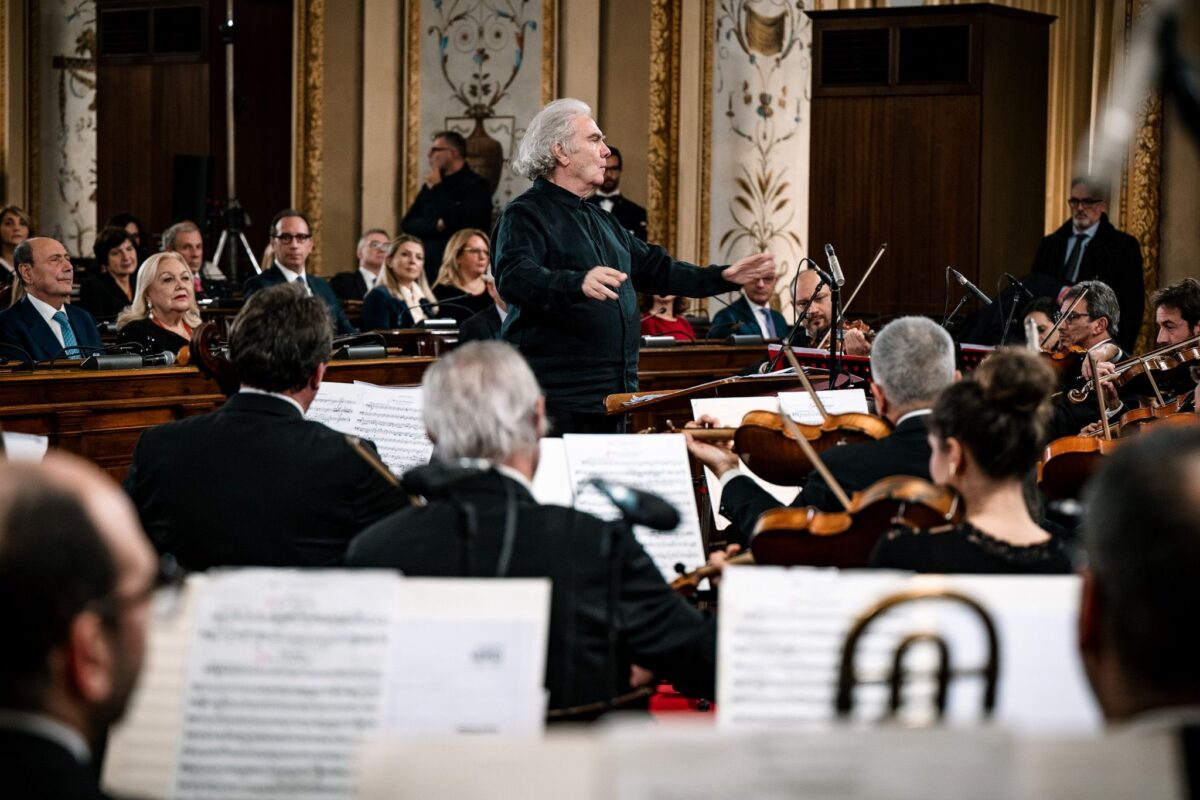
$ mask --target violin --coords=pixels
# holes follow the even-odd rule
[[[1053,368],[1060,378],[1078,376],[1083,360],[1087,357],[1088,349],[1078,345],[1071,345],[1053,350],[1041,350],[1039,355]]]
[[[1174,387],[1180,384],[1192,383],[1188,374],[1192,366],[1200,364],[1200,337],[1195,337],[1186,341],[1156,349],[1144,355],[1135,357],[1114,365],[1115,372],[1101,378],[1101,382],[1111,382],[1135,394],[1155,397],[1160,405],[1165,404],[1161,384]],[[1070,401],[1077,404],[1087,400],[1095,385],[1094,379],[1086,382],[1084,386],[1072,390],[1067,394]]]
[[[670,583],[670,588],[676,592],[687,598],[692,597],[698,590],[699,585],[704,579],[713,577],[721,571],[722,567],[710,564],[705,565],[690,572],[682,573]],[[729,565],[747,565],[756,563],[753,553],[749,552],[743,552],[728,558],[724,564]]]
[[[768,510],[761,515],[751,537],[750,546],[756,563],[790,566],[801,565],[852,568],[865,566],[877,539],[889,529],[902,525],[921,529],[962,522],[965,515],[965,508],[960,496],[951,489],[912,476],[889,476],[854,494],[843,511],[827,512],[811,508],[780,508]]]

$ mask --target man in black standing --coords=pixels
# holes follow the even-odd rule
[[[485,231],[490,230],[492,217],[491,190],[485,179],[473,171],[466,160],[467,144],[463,136],[455,131],[442,131],[435,134],[429,153],[430,168],[420,192],[402,220],[401,227],[404,232],[420,238],[424,246],[426,275],[430,283],[434,283],[442,262],[445,248],[453,233],[465,228],[474,228]]]
[[[643,242],[647,241],[647,212],[644,208],[621,194],[619,187],[623,169],[623,159],[618,148],[609,146],[610,154],[606,161],[603,181],[599,188],[586,200],[599,206],[604,210],[612,213],[623,227]]]

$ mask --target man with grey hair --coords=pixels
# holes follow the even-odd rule
[[[759,278],[775,278],[775,260],[769,252],[744,257],[730,266],[701,267],[675,260],[661,247],[648,245],[627,232],[612,215],[583,200],[603,183],[609,150],[587,104],[571,98],[552,101],[530,122],[513,161],[513,170],[534,182],[532,187],[507,206],[498,221],[493,245],[494,267],[500,293],[510,308],[501,335],[522,350],[546,394],[548,414],[555,432],[610,432],[622,429],[623,419],[604,415],[604,398],[610,394],[637,390],[640,316],[636,292],[701,297],[733,291]]]
[[[173,251],[179,253],[184,259],[195,280],[196,295],[198,299],[204,297],[203,280],[214,282],[225,282],[227,278],[209,261],[205,261],[203,235],[197,224],[189,220],[184,220],[173,224],[164,231],[161,238],[161,252]]]
[[[328,283],[341,300],[362,301],[367,293],[378,286],[391,238],[387,232],[380,228],[371,228],[362,233],[356,247],[357,269],[352,272],[344,272],[334,275]]]
[[[887,476],[907,475],[929,479],[930,448],[924,423],[938,394],[956,379],[954,344],[944,329],[925,317],[901,317],[886,325],[875,338],[871,353],[872,389],[877,414],[895,426],[891,434],[880,440],[829,449],[822,453],[823,462],[848,494],[861,490]],[[782,505],[747,476],[740,474],[738,458],[731,450],[688,438],[688,451],[720,478],[722,487],[720,513],[737,524],[738,532],[730,532],[730,541],[744,545],[762,512]],[[804,487],[790,505],[795,508],[812,506],[824,511],[841,511],[840,503],[820,473],[814,470],[808,477]],[[712,426],[716,421],[702,416],[698,424]]]
[[[302,287],[292,284],[264,288],[249,298],[233,323],[228,346],[241,388],[219,410],[147,429],[137,443],[125,487],[138,507],[146,531],[160,552],[170,553],[191,570],[222,566],[275,566],[316,567],[338,565],[351,538],[367,525],[406,504],[407,499],[340,433],[304,417],[324,378],[332,340],[329,312],[320,298],[305,295]]]
[[[539,460],[539,440],[546,428],[545,403],[531,370],[510,344],[489,341],[464,344],[430,367],[422,381],[424,418],[429,436],[435,443],[434,465],[405,473],[405,490],[426,497],[428,505],[401,510],[368,528],[351,543],[346,560],[349,566],[398,569],[408,576],[471,577],[547,577],[553,580],[546,685],[552,710],[605,701],[628,691],[632,662],[665,678],[684,694],[712,698],[715,674],[715,625],[671,591],[637,540],[625,528],[613,529],[593,516],[564,507],[538,505],[531,484]],[[618,604],[620,664],[606,670],[610,542],[622,566]]]

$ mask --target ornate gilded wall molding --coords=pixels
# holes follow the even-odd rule
[[[41,50],[41,0],[30,0],[27,10],[27,18],[26,22],[29,34],[28,46],[27,71],[29,94],[27,99],[28,121],[27,135],[28,149],[27,161],[29,178],[27,202],[27,209],[36,227],[41,229],[41,149],[40,136],[36,133],[40,131],[41,119],[41,82],[38,67]]]
[[[1162,164],[1163,111],[1161,92],[1156,88],[1148,94],[1139,113],[1134,136],[1130,146],[1122,188],[1121,206],[1124,216],[1124,229],[1139,241],[1143,258],[1144,284],[1148,294],[1157,288],[1160,239],[1160,191]],[[1151,0],[1126,0],[1126,49],[1132,27],[1131,22],[1145,12]],[[1138,341],[1138,351],[1144,351],[1153,340],[1153,313],[1145,313]]]
[[[302,0],[296,4],[295,68],[294,73],[296,77],[295,112],[296,116],[293,179],[293,202],[308,214],[314,230],[315,243],[307,264],[307,271],[320,275],[322,258],[321,237],[321,224],[323,208],[322,180],[323,148],[324,52],[324,20],[325,0]]]
[[[8,46],[7,33],[7,27],[8,7],[7,0],[0,0],[0,47],[3,51],[0,61],[0,137],[4,137],[4,144],[0,148],[0,196],[7,198],[9,194],[8,166],[7,151],[12,138],[7,136],[7,128],[8,118],[7,114],[9,73],[8,62],[11,56],[11,51]]]
[[[406,94],[403,106],[405,110],[404,131],[404,166],[405,172],[403,206],[405,212],[411,206],[419,190],[420,180],[419,157],[422,149],[420,140],[420,99],[421,27],[420,0],[408,0],[406,22],[406,59],[405,76]]]
[[[647,208],[649,221],[648,239],[674,250],[677,208],[679,119],[676,106],[679,94],[682,0],[652,0],[650,35],[650,74],[648,166]]]
[[[543,0],[542,21],[541,97],[541,102],[543,106],[556,99],[557,91],[557,0]]]
[[[705,264],[711,262],[710,251],[711,192],[713,86],[714,64],[714,50],[712,44],[715,34],[715,0],[705,0],[703,23],[705,41],[702,66],[702,122],[700,200],[700,250],[697,257],[700,264]]]

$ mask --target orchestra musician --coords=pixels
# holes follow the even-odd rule
[[[794,301],[797,315],[804,313],[807,308],[807,316],[802,325],[804,336],[799,340],[794,340],[793,345],[807,347],[817,347],[825,339],[830,327],[833,316],[831,290],[825,283],[820,282],[820,276],[816,270],[808,269],[800,272],[796,279]],[[844,341],[844,351],[846,355],[866,356],[871,354],[872,344],[867,334],[860,330],[848,327],[843,331]]]
[[[954,345],[946,330],[924,317],[902,317],[886,325],[876,337],[871,355],[872,391],[878,413],[894,425],[893,433],[883,439],[829,449],[822,455],[826,466],[847,493],[863,490],[883,477],[905,475],[929,479],[930,450],[924,420],[939,393],[956,379]],[[738,530],[728,532],[733,543],[743,543],[762,513],[781,504],[740,471],[738,458],[730,449],[699,441],[687,435],[689,453],[719,476],[722,488],[720,513],[734,522]],[[842,510],[835,494],[816,470],[808,476],[805,486],[790,505],[796,508],[812,506],[824,511]],[[690,426],[712,426],[716,421],[703,416]]]
[[[1073,565],[1061,542],[1039,526],[1030,513],[1021,484],[1038,460],[1051,417],[1050,396],[1058,380],[1052,368],[1036,355],[1023,350],[1004,349],[987,358],[969,377],[943,390],[926,420],[931,455],[929,470],[934,482],[957,490],[967,507],[964,522],[928,530],[897,528],[878,540],[868,566],[940,573],[1070,573]]]
[[[1086,356],[1090,354],[1098,362],[1123,360],[1125,353],[1112,337],[1117,333],[1120,317],[1120,310],[1115,292],[1101,281],[1083,281],[1072,286],[1064,293],[1060,301],[1058,333],[1059,337],[1058,350],[1062,353],[1074,351],[1080,354],[1080,366],[1068,368],[1060,377],[1060,386],[1067,388],[1078,386],[1091,377],[1091,369]],[[1051,438],[1073,435],[1086,425],[1099,419],[1099,410],[1095,403],[1070,403],[1065,390],[1054,401],[1054,414],[1051,426]]]

